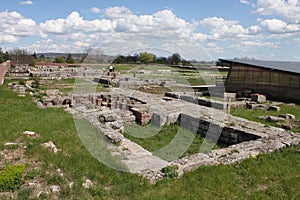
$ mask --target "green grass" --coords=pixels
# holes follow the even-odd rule
[[[42,167],[36,175],[49,181],[58,182],[55,178],[50,179],[52,172],[59,168],[64,172],[64,181],[59,182],[62,188],[59,199],[153,199],[277,199],[299,199],[300,177],[300,146],[290,148],[268,155],[263,155],[249,159],[239,164],[224,166],[201,167],[193,172],[187,173],[180,179],[166,179],[152,185],[146,180],[138,176],[114,170],[101,163],[91,155],[85,147],[76,131],[73,118],[70,114],[65,113],[62,109],[37,109],[30,96],[18,97],[18,93],[9,92],[4,84],[0,89],[0,151],[5,142],[14,141],[21,136],[23,131],[28,130],[38,132],[41,137],[34,139],[25,138],[27,147],[26,155],[42,163]],[[50,140],[63,150],[57,154],[53,154],[39,145]],[[83,177],[88,178],[94,182],[96,186],[89,190],[82,188]],[[30,191],[21,187],[18,194],[19,197],[28,197]],[[74,181],[74,189],[69,189],[66,181]],[[4,194],[0,194],[0,199],[10,199]],[[48,197],[52,195],[42,195]]]
[[[130,70],[135,68],[137,66],[133,65],[114,65],[115,72],[125,73],[126,72]]]
[[[75,81],[75,79],[62,79],[60,80],[46,80],[47,84],[39,84],[38,89],[45,90],[52,90],[57,89],[64,94],[67,95],[71,94],[73,92],[73,88]]]
[[[290,106],[286,104],[283,104],[278,106],[282,109],[279,111],[270,111],[258,109],[254,109],[240,108],[232,108],[231,110],[231,114],[235,116],[247,119],[265,124],[265,125],[274,126],[281,127],[275,123],[277,122],[270,122],[266,120],[260,119],[257,117],[262,116],[276,116],[276,117],[280,114],[292,114],[297,118],[295,119],[300,120],[300,105]],[[300,132],[300,128],[296,128],[294,129],[291,130],[295,132]],[[300,126],[300,125],[298,122],[297,124]]]
[[[200,135],[192,132],[186,129],[182,128],[177,124],[172,124],[161,127],[152,126],[151,124],[144,126],[140,126],[136,125],[126,126],[124,136],[140,145],[144,148],[156,155],[168,161],[172,161],[180,157],[184,157],[190,155],[201,152],[199,151],[205,139]],[[214,147],[215,149],[224,147],[226,146],[218,144]]]

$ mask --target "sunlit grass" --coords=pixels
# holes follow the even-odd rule
[[[80,139],[76,129],[72,115],[66,113],[61,109],[38,109],[30,96],[20,97],[15,93],[8,90],[5,82],[0,88],[0,151],[5,142],[12,142],[22,135],[23,131],[27,130],[39,133],[40,137],[35,139],[26,139],[26,155],[42,163],[42,168],[36,175],[46,179],[49,184],[58,182],[55,177],[51,177],[51,173],[60,168],[64,174],[63,181],[59,182],[62,188],[59,198],[64,199],[159,199],[300,199],[299,189],[300,185],[300,146],[284,149],[269,155],[263,155],[232,165],[223,165],[207,167],[202,167],[192,172],[186,173],[181,179],[165,179],[153,185],[140,176],[117,171],[103,164],[90,154]],[[54,154],[41,147],[42,142],[53,141],[56,146],[62,149],[60,153]],[[83,189],[82,184],[84,177],[91,179],[98,189]],[[73,188],[69,189],[68,182],[74,182]],[[162,133],[161,137],[173,138]],[[298,116],[292,109],[288,112]],[[4,194],[0,194],[5,199],[10,199]],[[96,191],[101,191],[101,196],[97,195]],[[159,147],[167,144],[162,142]]]

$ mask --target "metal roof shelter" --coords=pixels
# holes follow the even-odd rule
[[[222,62],[237,63],[242,64],[259,67],[271,69],[276,70],[289,72],[296,73],[300,73],[300,62],[282,61],[269,61],[255,60],[251,60],[233,59],[218,59]]]
[[[219,65],[229,66],[230,68],[226,81],[225,86],[225,90],[228,92],[238,92],[248,90],[250,90],[254,93],[258,93],[265,94],[271,99],[300,103],[300,62],[282,61],[269,61],[253,60],[231,59],[219,59]]]

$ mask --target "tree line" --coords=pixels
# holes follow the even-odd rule
[[[43,55],[38,56],[36,52],[32,53],[24,49],[20,49],[16,48],[9,51],[3,51],[0,46],[0,63],[7,61],[5,60],[10,60],[13,66],[20,64],[27,64],[34,67],[37,62],[44,62],[63,63],[67,63],[71,64],[84,62],[83,61],[89,56],[88,61],[94,61],[96,62],[107,58],[102,54],[96,54],[98,55],[89,54],[89,52],[83,53],[80,57],[74,58],[71,53],[65,55],[58,55],[54,58],[48,58]],[[188,66],[192,65],[190,61],[181,58],[181,55],[177,53],[172,54],[172,55],[167,57],[161,56],[157,56],[154,54],[146,52],[142,52],[132,55],[126,55],[128,56],[120,55],[110,60],[114,64],[154,64],[177,65],[181,65]]]
[[[139,54],[129,55],[128,56],[120,55],[115,58],[113,62],[115,64],[140,64],[138,63],[147,64],[156,64],[175,65],[184,65],[186,66],[191,65],[191,62],[187,60],[181,58],[181,55],[177,53],[175,53],[168,57],[159,56],[159,57],[154,54],[146,52],[140,52]]]

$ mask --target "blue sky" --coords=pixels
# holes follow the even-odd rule
[[[247,57],[265,60],[300,60],[300,1],[296,0],[212,0],[206,1],[184,0],[58,0],[45,1],[41,0],[1,0],[0,9],[0,46],[4,51],[13,48],[24,48],[32,52],[84,52],[88,47],[99,48],[106,54],[115,55],[138,51],[149,48],[158,49],[172,53],[177,52],[187,59],[206,60],[222,58]]]

